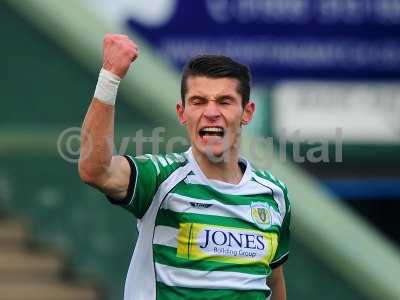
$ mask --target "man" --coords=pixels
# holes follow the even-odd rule
[[[282,265],[288,255],[290,208],[286,187],[267,172],[254,169],[249,162],[239,156],[240,128],[250,122],[255,110],[255,104],[249,100],[250,90],[250,75],[247,67],[226,57],[205,55],[190,61],[185,68],[181,85],[181,100],[176,107],[179,122],[186,127],[192,146],[187,152],[178,154],[133,156],[112,156],[112,146],[114,127],[114,106],[119,81],[125,76],[131,63],[138,57],[138,47],[126,36],[109,34],[104,37],[104,59],[94,97],[84,120],[79,171],[82,180],[105,193],[112,203],[120,205],[132,212],[138,220],[139,235],[127,277],[124,300],[188,299],[195,300],[240,299],[247,300],[286,300],[286,292]]]

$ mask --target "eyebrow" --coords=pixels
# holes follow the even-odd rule
[[[223,95],[218,95],[216,99],[217,101],[223,99],[228,99],[233,100],[236,98],[229,94],[221,94]],[[190,97],[189,96],[188,101],[194,100],[192,99],[197,99],[209,101],[207,100],[210,100],[206,97],[198,95],[194,95]]]
[[[223,99],[228,99],[233,100],[236,98],[229,94],[222,94],[224,95],[219,95],[217,98],[218,100]]]
[[[208,100],[206,97],[198,95],[194,95],[190,97],[189,96],[188,101],[190,101],[196,99],[204,100]]]

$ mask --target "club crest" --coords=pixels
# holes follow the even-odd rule
[[[270,213],[269,206],[265,203],[257,202],[251,204],[251,215],[253,220],[259,228],[264,229],[266,229],[271,226],[272,220],[271,211]]]

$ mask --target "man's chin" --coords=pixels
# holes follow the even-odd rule
[[[221,162],[225,159],[227,151],[224,151],[223,145],[206,145],[208,146],[204,146],[199,149],[201,153],[202,154],[208,158],[211,162],[216,162],[214,163]]]

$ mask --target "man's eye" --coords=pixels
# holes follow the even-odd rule
[[[199,105],[205,102],[200,99],[194,99],[193,101],[192,99],[192,104],[195,105]]]
[[[220,104],[224,105],[228,105],[231,104],[231,100],[229,99],[222,99],[220,102]]]

